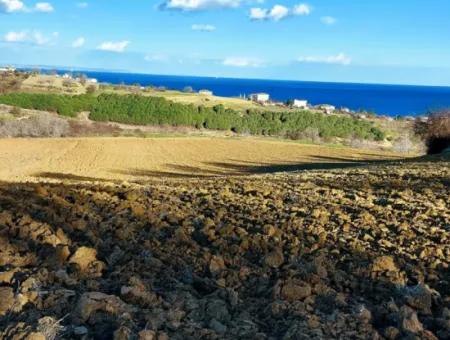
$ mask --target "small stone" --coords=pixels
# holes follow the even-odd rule
[[[289,280],[282,286],[281,291],[281,297],[285,300],[289,301],[293,301],[302,300],[310,296],[312,292],[311,286],[309,284],[295,281],[293,280]]]
[[[370,323],[370,322],[372,318],[372,313],[364,306],[360,306],[359,310],[358,311],[358,316],[363,323]]]
[[[56,246],[56,256],[57,260],[60,265],[64,264],[66,262],[70,255],[70,251],[68,246],[61,244]]]
[[[273,268],[277,268],[281,266],[284,262],[284,258],[282,250],[283,249],[277,248],[267,254],[264,260],[265,264],[268,266]]]
[[[45,340],[47,339],[45,335],[43,333],[39,332],[31,332],[26,338],[26,340]]]
[[[115,331],[113,337],[114,340],[127,340],[131,339],[131,335],[132,333],[130,329],[124,326],[122,326]]]
[[[427,313],[431,313],[432,299],[432,291],[427,285],[423,284],[419,284],[413,287],[408,287],[404,289],[406,290],[405,297],[406,301],[408,305],[416,309]]]
[[[384,332],[386,338],[390,340],[394,340],[397,339],[400,334],[400,332],[397,328],[390,326],[391,327],[387,327]]]
[[[69,262],[77,264],[80,268],[81,272],[85,272],[88,268],[91,263],[97,260],[96,256],[97,254],[96,250],[92,248],[85,247],[81,247],[77,249],[77,250],[74,254],[70,259]]]
[[[400,271],[396,265],[392,256],[382,256],[375,259],[372,265],[372,271],[375,272],[384,272],[389,271],[396,272]]]
[[[19,271],[19,269],[13,269],[13,270],[2,272],[0,272],[0,283],[10,284],[13,278],[15,273]]]
[[[89,292],[82,295],[77,305],[76,314],[79,320],[84,323],[88,320],[92,313],[99,310],[110,313],[110,314],[117,315],[127,312],[129,309],[128,305],[119,298],[113,295],[109,295],[99,292]]]
[[[223,334],[227,332],[227,326],[226,326],[220,322],[215,319],[212,319],[209,324],[209,328],[213,329],[216,333]]]
[[[209,266],[209,269],[212,275],[216,274],[224,270],[225,268],[225,264],[223,258],[220,256],[212,256]]]
[[[230,315],[228,310],[227,305],[223,300],[216,299],[208,301],[206,308],[206,314],[209,318],[214,319],[215,319],[222,322],[226,322],[230,319]]]
[[[14,297],[14,292],[12,288],[8,287],[0,287],[0,316],[3,316],[7,314],[11,309],[14,305],[15,300]]]
[[[422,323],[418,320],[417,313],[411,308],[407,306],[403,306],[400,310],[399,315],[399,327],[402,332],[407,333],[411,333],[416,334],[422,331],[423,327]]]
[[[154,331],[150,330],[143,330],[139,332],[139,340],[156,340],[156,333]]]
[[[82,326],[78,326],[73,329],[74,334],[80,336],[88,334],[88,329],[86,327]]]

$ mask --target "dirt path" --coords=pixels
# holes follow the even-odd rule
[[[0,139],[0,181],[28,181],[61,179],[66,180],[116,180],[139,181],[164,177],[205,177],[223,175],[240,175],[338,167],[358,164],[362,161],[373,161],[395,157],[395,155],[380,152],[358,150],[347,148],[338,148],[256,139],[206,138],[156,138],[152,139],[132,138],[69,138],[65,139]]]

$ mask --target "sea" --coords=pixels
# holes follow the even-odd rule
[[[306,99],[311,105],[328,104],[333,105],[339,108],[348,108],[354,111],[365,111],[393,117],[400,116],[414,116],[425,115],[433,111],[450,107],[450,87],[436,86],[422,86],[346,83],[276,80],[227,78],[162,75],[127,73],[72,70],[73,73],[82,73],[90,78],[94,78],[101,82],[116,84],[139,84],[143,86],[149,86],[164,87],[168,89],[181,90],[189,86],[196,91],[203,89],[211,90],[215,95],[227,97],[243,97],[253,93],[263,92],[268,93],[273,100],[280,101],[286,101],[290,99]],[[57,73],[64,73],[68,71],[58,70]]]

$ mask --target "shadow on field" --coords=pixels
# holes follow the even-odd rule
[[[165,167],[169,170],[158,170],[158,171],[142,169],[129,170],[115,170],[113,173],[147,179],[162,177],[180,179],[211,178],[225,176],[240,176],[264,174],[270,174],[280,172],[293,172],[307,170],[327,170],[340,169],[377,164],[387,164],[393,161],[398,161],[398,159],[378,160],[357,160],[349,158],[345,158],[321,156],[315,156],[312,162],[279,164],[267,163],[256,163],[239,160],[231,160],[228,162],[212,162],[204,163],[204,167],[197,167],[175,164],[166,164]]]
[[[99,178],[92,177],[88,176],[81,176],[73,174],[64,173],[48,172],[41,172],[33,175],[33,177],[43,179],[48,179],[64,181],[69,181],[90,182],[114,182],[114,180],[110,180]]]

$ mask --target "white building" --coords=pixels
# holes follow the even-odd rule
[[[308,107],[308,101],[306,100],[302,100],[294,99],[292,105],[292,106],[296,108],[300,108],[304,109]]]
[[[205,89],[203,89],[199,91],[199,94],[202,95],[209,96],[213,96],[213,92],[209,90]]]
[[[16,69],[12,67],[1,67],[0,69],[0,73],[13,72],[15,72]]]
[[[320,109],[325,113],[328,114],[332,114],[336,110],[335,106],[327,104],[323,104],[325,105],[320,105],[319,108]]]
[[[254,93],[256,94],[251,94],[249,95],[249,99],[255,101],[255,102],[264,103],[268,102],[270,99],[270,95],[266,93]]]

